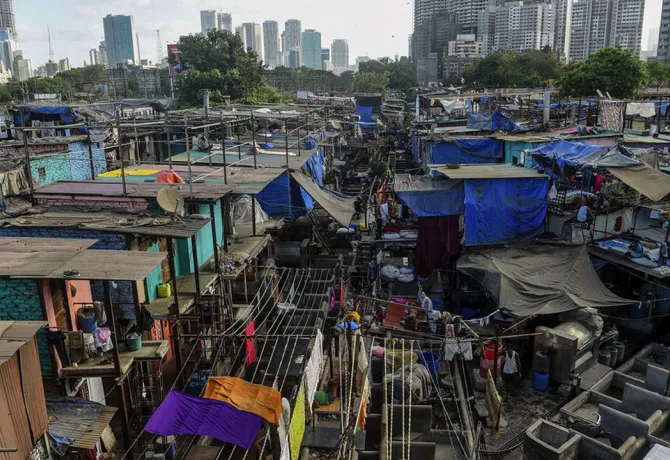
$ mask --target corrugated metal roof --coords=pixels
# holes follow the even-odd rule
[[[178,184],[150,183],[126,183],[126,196],[132,198],[155,199],[159,190],[166,188],[177,188],[186,201],[215,201],[220,199],[232,190],[232,188],[221,184]],[[82,196],[123,197],[123,186],[122,182],[98,181],[61,181],[39,189],[35,194],[35,198],[54,196],[52,195]]]
[[[475,179],[501,179],[524,178],[547,179],[546,175],[540,174],[534,169],[513,166],[506,164],[493,164],[491,165],[462,165],[457,169],[450,169],[443,165],[428,165],[428,167],[444,175],[450,179],[456,180]]]
[[[7,237],[0,237],[0,252],[50,252],[73,251],[77,251],[89,248],[98,241],[94,239],[69,239],[57,238]]]
[[[69,251],[38,253],[4,252],[0,258],[0,276],[19,279],[23,278],[103,280],[124,281],[143,281],[166,257],[166,253],[155,253],[132,251],[95,250],[84,250],[79,252]],[[66,274],[66,271],[77,272],[74,276]]]
[[[80,398],[47,396],[47,407],[51,420],[48,430],[52,436],[56,436],[60,439],[69,437],[73,441],[66,446],[68,447],[83,449],[93,449],[101,437],[104,430],[109,424],[117,410],[116,408],[107,406]]]
[[[165,217],[161,218],[151,217],[135,214],[116,213],[109,211],[71,211],[64,207],[39,213],[33,212],[39,208],[32,208],[30,213],[16,217],[0,219],[0,226],[51,228],[75,228],[104,231],[102,232],[178,238],[189,238],[199,232],[212,219],[190,219],[186,217],[179,220],[171,220]],[[61,242],[72,240],[60,239],[53,239],[55,248],[62,249]],[[148,224],[144,224],[145,220]]]

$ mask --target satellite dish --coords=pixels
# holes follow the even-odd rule
[[[609,99],[611,100],[612,98],[609,92],[606,92],[606,94],[608,98]]]
[[[158,205],[167,213],[182,216],[184,215],[184,199],[177,189],[165,187],[159,190],[156,197]]]
[[[603,93],[598,89],[597,88],[597,93],[599,96],[599,97],[603,98],[605,97]]]

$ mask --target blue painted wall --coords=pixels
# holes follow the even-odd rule
[[[69,158],[71,173],[72,180],[91,180],[90,167],[90,159],[88,149],[88,143],[84,141],[82,142],[76,142],[69,144]],[[92,151],[94,163],[94,171],[96,176],[106,170],[106,163],[103,143],[92,143]]]
[[[62,180],[71,180],[72,177],[69,158],[69,154],[58,154],[56,155],[42,156],[31,160],[31,173],[34,181],[43,186]],[[44,176],[40,177],[40,169],[44,167]]]
[[[40,294],[38,282],[35,280],[0,280],[0,320],[37,321],[41,321],[45,320],[40,300]],[[54,371],[49,347],[45,335],[38,332],[37,337],[38,349],[42,373],[45,376],[51,376]]]

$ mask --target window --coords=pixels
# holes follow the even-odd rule
[[[42,181],[46,180],[46,170],[44,166],[40,166],[42,167],[38,167],[38,175],[40,180]]]

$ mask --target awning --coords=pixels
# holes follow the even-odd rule
[[[428,167],[433,170],[437,171],[452,180],[481,179],[499,179],[522,178],[546,178],[544,174],[539,174],[536,170],[532,169],[503,164],[469,165],[462,165],[457,169],[451,169],[441,165],[435,165],[429,164]]]
[[[608,171],[624,183],[647,197],[656,203],[670,194],[670,175],[658,170],[651,168],[645,164],[637,166],[624,168],[609,168]]]
[[[355,199],[351,198],[346,198],[341,195],[336,195],[332,192],[327,191],[321,188],[313,181],[305,175],[300,172],[292,172],[292,176],[304,190],[336,220],[344,227],[348,227],[355,212],[354,205]]]
[[[555,314],[579,308],[597,308],[627,305],[635,302],[617,296],[607,289],[599,279],[593,267],[586,246],[575,246],[545,243],[527,246],[492,250],[481,254],[464,254],[456,265],[458,270],[471,276],[482,283],[487,290],[496,298],[499,306],[517,317],[524,317],[537,314]]]

